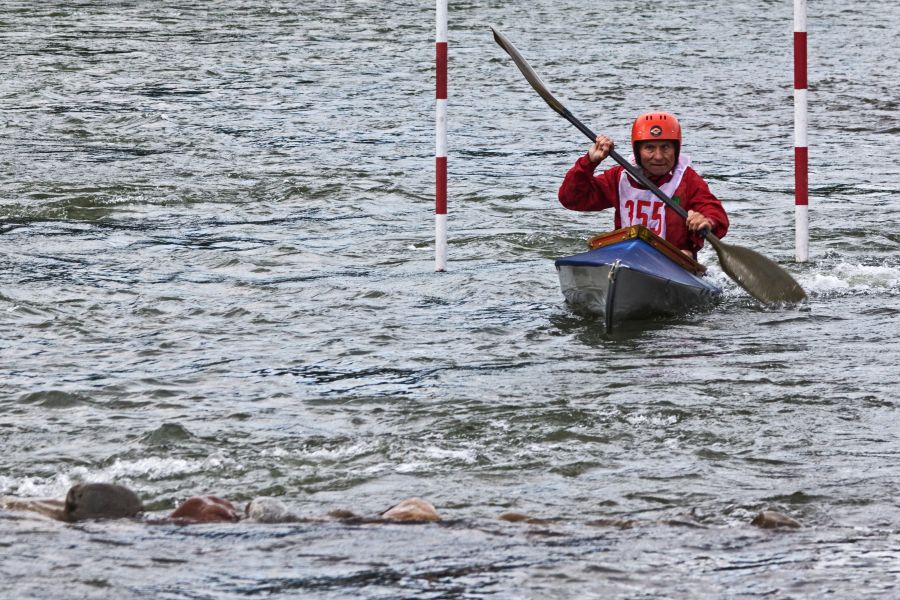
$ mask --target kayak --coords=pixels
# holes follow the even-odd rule
[[[707,269],[646,227],[634,225],[596,236],[589,241],[590,251],[557,259],[555,263],[564,297],[572,307],[603,317],[608,332],[626,322],[662,316],[674,316],[711,305],[723,293],[720,288],[703,277]]]

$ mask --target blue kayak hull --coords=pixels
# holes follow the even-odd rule
[[[641,237],[634,237],[572,256],[555,260],[562,292],[567,302],[574,307],[604,317],[607,330],[612,330],[623,322],[683,314],[692,310],[708,306],[716,301],[721,294],[721,289],[704,278],[680,266],[668,254]]]

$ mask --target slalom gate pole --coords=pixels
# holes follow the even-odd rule
[[[794,31],[793,35],[794,55],[794,96],[795,132],[795,257],[798,262],[806,262],[809,257],[808,192],[808,151],[807,128],[808,123],[807,106],[808,89],[807,72],[807,0],[794,0]]]
[[[448,0],[437,0],[436,7],[436,104],[435,205],[435,271],[445,271],[447,264],[447,87],[448,39]]]

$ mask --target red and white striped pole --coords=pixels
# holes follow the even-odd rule
[[[436,147],[435,164],[436,168],[435,193],[435,271],[445,271],[447,262],[447,87],[448,39],[448,0],[437,0],[436,11]]]
[[[794,99],[795,121],[795,257],[798,262],[807,262],[809,254],[808,200],[808,152],[807,129],[808,122],[807,111],[807,0],[794,0]]]

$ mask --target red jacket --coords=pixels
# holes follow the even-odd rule
[[[597,211],[613,207],[615,211],[614,224],[616,229],[622,226],[619,211],[619,181],[624,168],[619,164],[594,177],[594,172],[598,164],[593,163],[586,154],[577,160],[575,164],[567,173],[558,193],[559,202],[568,209],[580,211]],[[711,193],[707,183],[689,166],[673,196],[685,210],[692,210],[703,214],[712,224],[712,233],[721,239],[727,232],[729,224],[727,215],[720,201]],[[703,246],[703,238],[688,231],[685,222],[674,210],[665,209],[666,239],[679,248],[688,250],[694,254]],[[649,177],[655,185],[661,186],[673,178],[670,173],[658,178]],[[645,187],[633,180],[629,175],[630,185],[639,188]]]

